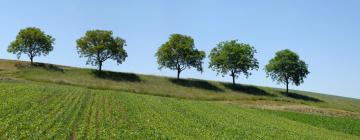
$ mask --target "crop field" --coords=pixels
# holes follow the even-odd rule
[[[322,121],[321,125],[311,122],[311,118],[319,118],[319,116],[311,115],[299,115],[288,112],[266,111],[255,109],[244,108],[234,105],[223,104],[206,101],[196,101],[164,97],[136,94],[124,92],[116,92],[108,90],[95,90],[79,87],[39,83],[13,82],[0,82],[0,139],[7,139],[116,139],[168,139],[252,139],[256,138],[263,139],[359,139],[359,120],[355,120],[347,118],[328,117]]]
[[[274,112],[274,111],[270,113],[272,113],[278,115],[279,117],[283,117],[292,120],[303,123],[312,125],[318,127],[322,127],[330,130],[341,131],[350,134],[360,136],[360,122],[359,120],[346,118],[336,117],[320,116],[307,114],[292,112]]]
[[[280,89],[247,85],[240,85],[234,88],[225,83],[193,79],[186,79],[179,81],[166,77],[105,71],[101,76],[95,74],[92,70],[38,63],[36,66],[30,67],[26,62],[6,60],[0,60],[0,139],[360,139],[360,101],[355,99],[308,92],[300,91],[292,91],[292,96],[284,95]]]

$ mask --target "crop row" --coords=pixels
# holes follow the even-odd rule
[[[340,129],[330,129],[308,123],[303,123],[295,118],[288,119],[288,118],[264,111],[242,108],[235,105],[227,105],[202,101],[194,101],[127,93],[121,93],[110,91],[93,90],[69,86],[61,86],[49,84],[42,85],[17,83],[0,83],[0,105],[0,138],[5,139],[120,139],[221,139],[245,139],[249,138],[270,139],[284,139],[288,138],[311,139],[335,139],[333,138],[355,139],[359,136],[348,134]],[[331,118],[327,121],[332,121]]]

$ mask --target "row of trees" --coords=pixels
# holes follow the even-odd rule
[[[224,76],[228,74],[232,77],[232,82],[235,86],[235,79],[242,74],[248,78],[251,74],[250,70],[258,70],[259,63],[255,56],[257,52],[253,46],[244,43],[240,43],[236,40],[231,40],[218,43],[211,51],[209,55],[210,61],[209,68]],[[123,38],[113,36],[112,31],[100,30],[90,30],[82,37],[76,41],[78,53],[81,57],[87,58],[86,64],[90,64],[98,67],[98,71],[101,72],[103,63],[109,59],[115,60],[119,65],[126,60],[127,54],[124,48],[126,42]],[[161,45],[155,54],[159,65],[159,69],[166,68],[177,71],[177,79],[180,79],[180,73],[185,70],[190,68],[194,68],[198,71],[203,72],[203,60],[206,56],[205,52],[195,48],[194,39],[189,36],[178,34],[172,34],[167,42]],[[288,93],[288,85],[291,83],[297,86],[304,82],[304,78],[309,74],[308,68],[306,63],[300,59],[298,55],[288,49],[277,52],[275,57],[264,67],[268,77],[279,83],[284,83]],[[52,51],[55,39],[49,35],[46,34],[38,28],[34,27],[30,27],[21,30],[14,41],[8,46],[8,52],[15,54],[19,57],[23,54],[27,55],[30,59],[32,65],[34,57],[43,55],[46,56]]]
[[[228,74],[232,77],[232,82],[235,86],[235,79],[242,74],[248,78],[251,74],[250,70],[258,70],[259,66],[258,60],[255,58],[256,50],[253,46],[244,43],[240,43],[236,40],[232,40],[228,41],[220,42],[216,47],[212,49],[209,56],[210,60],[209,67],[210,68],[223,76],[223,77]],[[205,52],[197,50],[194,46],[194,40],[189,36],[174,34],[170,36],[169,40],[160,47],[156,53],[157,61],[160,66],[159,69],[166,68],[177,71],[177,80],[181,72],[188,68],[194,67],[196,69],[201,72],[203,71],[202,65],[202,61],[205,57]],[[288,49],[277,52],[275,57],[269,61],[265,68],[268,77],[279,83],[284,83],[286,86],[286,90],[288,94],[288,86],[291,82],[297,86],[301,84],[309,73],[306,63],[300,59],[298,55]]]

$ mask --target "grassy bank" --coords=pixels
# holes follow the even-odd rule
[[[19,61],[14,61],[2,60],[0,63],[0,69],[4,70],[0,73],[4,77],[15,77],[19,79],[23,79],[34,82],[38,82],[53,83],[65,85],[72,85],[86,87],[92,89],[113,90],[152,95],[197,100],[221,101],[240,102],[247,102],[252,101],[256,103],[258,101],[271,101],[283,104],[301,104],[314,106],[318,107],[333,108],[354,112],[360,112],[360,100],[348,98],[301,91],[291,91],[291,94],[284,94],[282,89],[248,85],[242,85],[232,86],[232,84],[213,81],[209,81],[194,79],[185,79],[178,81],[173,78],[129,73],[125,73],[106,71],[100,75],[91,69],[85,69],[45,64],[38,64],[34,67],[30,67],[28,63]]]

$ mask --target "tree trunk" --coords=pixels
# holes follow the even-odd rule
[[[98,72],[101,72],[102,70],[102,62],[100,56],[100,52],[98,51],[96,55],[96,59],[98,63]]]
[[[31,63],[32,66],[33,64],[33,57],[30,57]]]
[[[178,81],[180,76],[181,70],[178,69],[177,72],[177,79]]]
[[[99,66],[98,69],[100,73],[102,70],[102,62],[99,62]]]
[[[234,87],[236,83],[235,82],[235,73],[232,71],[231,70],[232,82],[232,83]]]
[[[288,89],[288,85],[289,83],[287,78],[286,83],[286,93],[289,94]]]
[[[235,85],[235,77],[236,76],[232,75],[232,80],[234,87]]]

